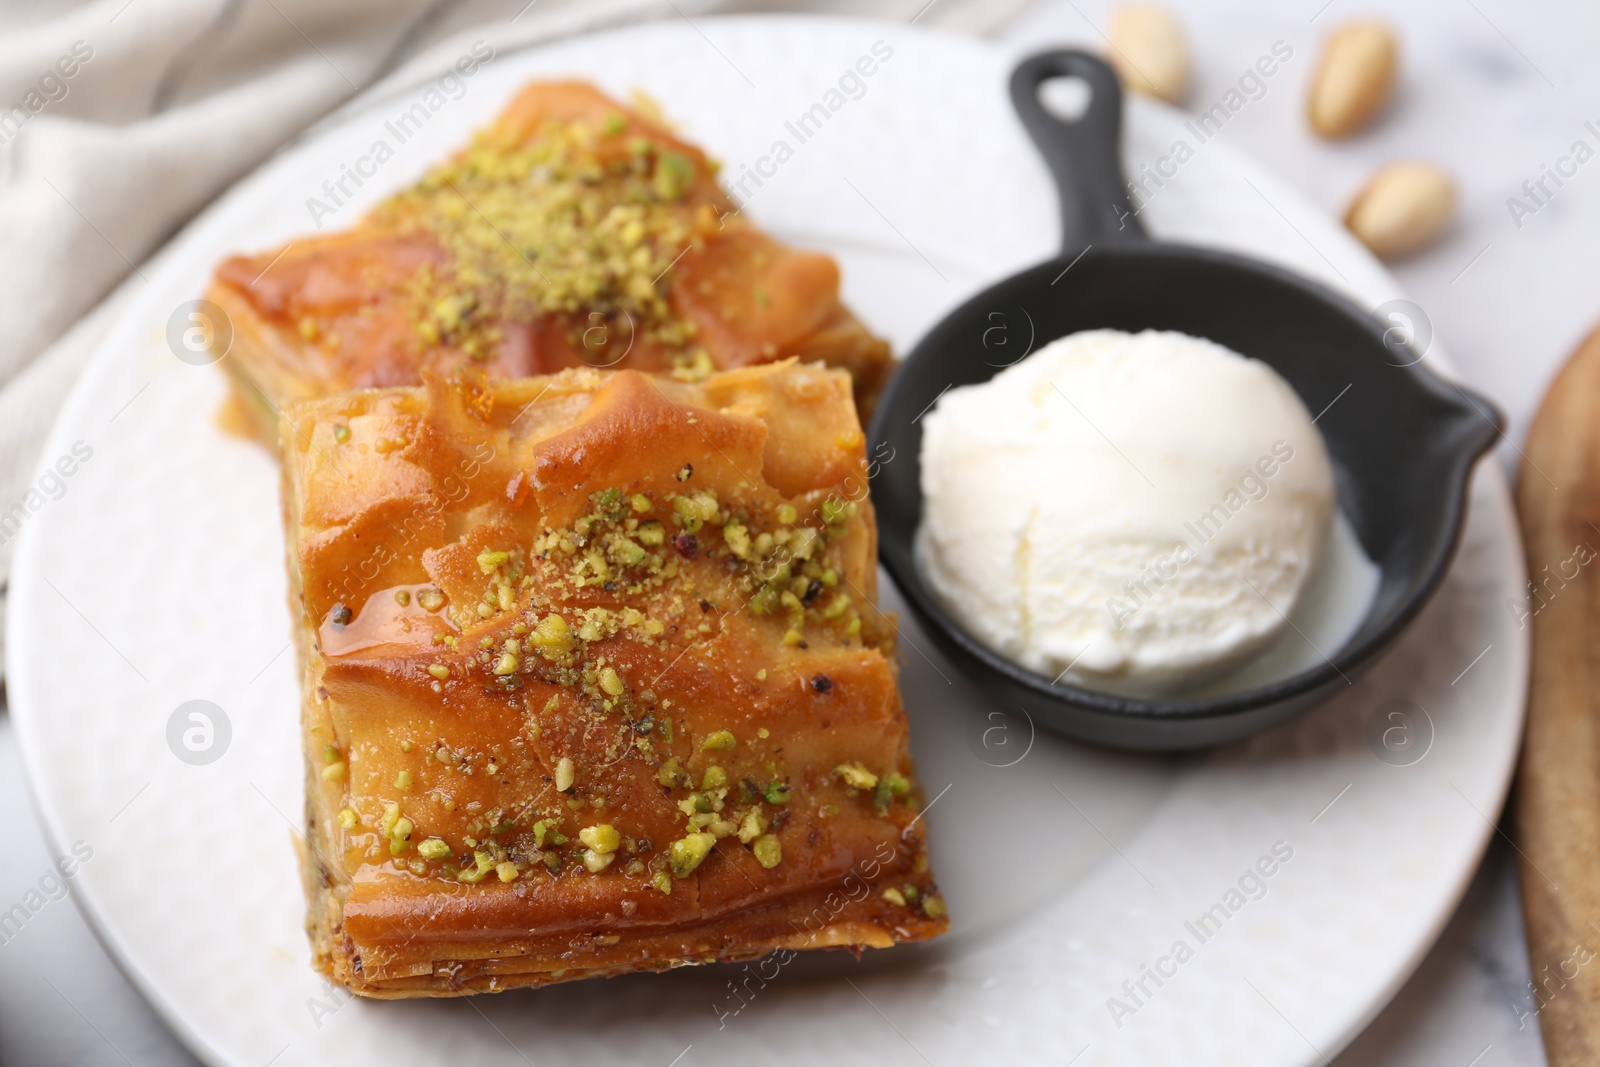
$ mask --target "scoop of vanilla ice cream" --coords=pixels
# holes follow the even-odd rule
[[[949,390],[925,418],[920,469],[925,508],[918,543],[919,565],[932,591],[972,635],[1008,659],[1044,676],[1129,695],[1172,695],[1203,684],[1250,658],[1280,633],[1319,559],[1335,505],[1334,483],[1323,440],[1298,396],[1273,369],[1212,342],[1175,332],[1095,330],[1059,339],[983,384]]]

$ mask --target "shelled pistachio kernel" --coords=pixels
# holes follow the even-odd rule
[[[394,781],[394,788],[404,791],[410,789],[412,785],[412,778],[409,771],[400,771],[397,775]]]
[[[514,863],[509,861],[505,861],[498,864],[495,869],[498,877],[501,882],[510,882],[516,879],[519,875],[519,871]]]
[[[623,695],[625,688],[622,678],[614,668],[607,666],[600,671],[598,680],[601,689],[609,695],[614,697]]]
[[[447,665],[435,663],[427,666],[427,673],[437,680],[441,681],[448,680],[450,676],[450,671]]]
[[[782,850],[781,843],[775,834],[766,833],[756,839],[752,846],[752,850],[757,860],[763,868],[770,869],[778,865],[782,858]]]
[[[442,860],[450,857],[452,853],[450,846],[440,838],[430,837],[419,844],[416,849],[421,857],[428,860]]]
[[[893,905],[902,907],[906,905],[906,899],[899,889],[892,887],[884,889],[881,895],[884,900]]]
[[[344,830],[349,831],[354,830],[360,826],[360,815],[352,808],[346,807],[339,812],[338,817],[339,824]]]
[[[924,913],[930,918],[936,919],[944,917],[947,912],[942,896],[935,894],[926,897],[923,902]]]
[[[698,867],[710,852],[715,843],[715,837],[708,833],[691,833],[671,843],[669,851],[670,863],[673,875],[679,878],[686,878]]]

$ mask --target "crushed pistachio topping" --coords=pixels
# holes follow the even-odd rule
[[[755,857],[762,867],[768,869],[775,868],[782,860],[782,849],[781,844],[777,836],[771,833],[766,833],[757,838],[752,845],[752,851]]]
[[[569,757],[561,757],[558,761],[555,772],[555,785],[558,792],[566,792],[573,787],[575,780],[575,768],[574,761]]]
[[[835,767],[833,773],[852,789],[871,790],[878,784],[878,777],[869,771],[859,762],[842,763]]]
[[[671,844],[669,852],[671,869],[674,876],[678,878],[687,878],[703,861],[710,852],[715,843],[716,839],[712,834],[700,832],[689,834]]]
[[[715,208],[690,197],[699,173],[694,158],[641,137],[625,143],[608,123],[552,122],[525,140],[511,142],[485,131],[467,150],[434,168],[415,186],[376,209],[375,220],[407,232],[427,232],[445,248],[447,263],[438,269],[422,268],[413,280],[416,329],[421,342],[456,344],[473,357],[483,357],[500,338],[499,323],[563,312],[576,318],[574,346],[594,347],[592,325],[577,316],[594,313],[594,321],[614,334],[644,330],[669,347],[692,353],[693,325],[673,318],[667,302],[671,265],[684,249],[700,242],[719,226]],[[609,336],[598,344],[628,346],[632,338]]]
[[[614,826],[607,824],[600,824],[583,828],[579,833],[579,840],[587,847],[597,853],[606,854],[615,852],[621,844],[621,836]]]
[[[786,631],[800,648],[825,639],[849,644],[860,623],[839,581],[844,549],[835,543],[854,511],[849,503],[817,508],[804,518],[796,504],[753,504],[746,485],[713,489],[692,481],[693,468],[682,464],[678,489],[648,493],[613,487],[589,494],[590,511],[559,529],[545,528],[528,542],[475,548],[473,576],[483,576],[482,592],[452,593],[412,585],[410,594],[422,610],[443,611],[458,630],[433,639],[459,660],[418,664],[439,688],[447,681],[482,684],[509,694],[525,688],[522,734],[575,754],[554,759],[547,772],[555,791],[526,822],[459,795],[467,821],[449,845],[429,826],[425,834],[393,804],[385,812],[378,841],[402,868],[470,884],[514,881],[542,867],[552,875],[607,872],[670,894],[674,880],[690,877],[723,838],[736,838],[766,870],[782,863],[780,835],[792,817],[790,774],[768,728],[694,730],[681,756],[671,755],[676,733],[687,733],[683,710],[641,681],[678,653],[677,644],[714,634],[730,611],[777,616],[768,623],[772,637]],[[511,752],[418,739],[428,803],[456,812],[455,776],[494,775],[520,786],[526,763]],[[633,752],[683,817],[676,840],[662,845],[625,834],[623,798],[608,767]],[[864,792],[882,815],[898,800],[910,804],[911,782],[898,773],[875,774],[861,762],[847,762],[831,773],[856,795]],[[825,675],[782,668],[778,672],[820,698],[837,697],[837,684]],[[398,773],[394,787],[409,795],[415,770]],[[653,618],[628,601],[646,595]],[[578,789],[576,757],[585,760],[586,778]],[[822,804],[816,817],[838,814],[837,805]],[[326,758],[343,765],[344,755],[331,746]]]
[[[338,821],[340,825],[344,830],[349,831],[355,830],[360,826],[361,822],[359,814],[354,809],[347,807],[338,812]]]
[[[893,905],[903,907],[906,905],[906,899],[900,890],[893,887],[889,887],[884,890],[881,895],[884,900]]]
[[[941,895],[933,894],[925,898],[922,903],[923,911],[929,918],[936,919],[943,917],[948,913]]]
[[[390,841],[389,847],[391,855],[398,857],[409,849],[411,836],[415,829],[414,824],[411,819],[402,816],[397,818],[389,829],[387,835]]]
[[[473,866],[459,871],[456,876],[459,881],[471,884],[480,883],[497,865],[492,852],[485,850],[478,850],[473,852]]]
[[[911,789],[911,781],[897,772],[891,772],[878,779],[873,789],[873,804],[880,814],[885,813],[895,800],[908,797]]]
[[[770,824],[759,808],[752,808],[741,821],[738,832],[738,836],[741,843],[748,844],[756,840],[766,833],[767,829]]]
[[[736,738],[730,730],[723,729],[714,732],[706,737],[701,744],[702,751],[711,751],[730,750],[735,748],[737,744]]]
[[[441,839],[436,837],[431,837],[418,844],[417,849],[419,856],[428,860],[443,860],[448,858],[453,854],[449,845]]]

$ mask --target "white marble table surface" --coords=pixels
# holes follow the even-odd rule
[[[1293,71],[1229,123],[1219,136],[1285,176],[1331,213],[1338,213],[1372,167],[1396,157],[1417,156],[1441,162],[1456,175],[1462,190],[1460,218],[1441,245],[1394,267],[1471,384],[1500,403],[1511,424],[1500,458],[1514,476],[1520,442],[1548,379],[1600,315],[1600,161],[1587,164],[1519,223],[1506,203],[1581,138],[1600,148],[1584,122],[1600,123],[1600,65],[1593,61],[1600,7],[1577,0],[1414,0],[1375,6],[1402,28],[1405,71],[1395,104],[1373,129],[1352,141],[1330,146],[1311,137],[1302,121],[1303,91],[1321,34],[1341,19],[1374,11],[1340,0],[1168,0],[1185,17],[1196,61],[1191,107],[1215,100],[1275,40],[1294,47]],[[1459,911],[1413,978],[1338,1061],[1380,1067],[1523,1067],[1545,1063],[1533,1016],[1512,851],[1503,836],[1497,836]],[[40,910],[22,930],[0,942],[0,1066],[188,1065],[194,1063],[117,973],[70,902],[59,899]],[[27,800],[10,723],[0,718],[0,909],[22,898],[52,863]],[[1097,0],[1044,0],[1008,24],[998,38],[1019,53],[1062,43],[1099,47],[1107,4]]]

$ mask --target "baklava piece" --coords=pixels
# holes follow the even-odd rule
[[[893,365],[886,345],[840,303],[838,266],[829,256],[792,249],[756,228],[717,184],[715,164],[657,122],[580,82],[529,84],[471,145],[374,210],[349,231],[297,238],[279,249],[227,259],[219,265],[207,294],[231,319],[232,345],[223,362],[240,397],[270,437],[289,404],[346,389],[420,384],[425,374],[476,365],[492,378],[514,378],[585,366],[669,373],[691,382],[715,371],[797,357],[849,370],[863,418]]]
[[[791,361],[718,373],[693,384],[626,371],[571,370],[528,380],[432,379],[423,387],[346,392],[292,407],[281,430],[308,777],[308,920],[318,969],[357,993],[378,997],[455,995],[804,949],[883,947],[935,937],[948,925],[928,864],[893,654],[894,621],[875,609],[875,521],[865,490],[864,444],[845,372]]]

